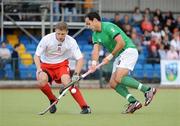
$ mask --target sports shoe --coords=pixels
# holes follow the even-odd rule
[[[145,105],[144,103],[145,106],[149,105],[153,98],[153,97],[156,93],[156,89],[155,88],[151,88],[150,90],[145,93]]]
[[[89,106],[85,106],[81,109],[83,110],[79,113],[82,114],[90,114],[91,112],[91,110]]]
[[[134,112],[142,107],[142,104],[138,101],[134,102],[136,103],[129,103],[127,109],[123,112],[121,113],[125,114],[134,113]]]
[[[51,114],[52,112],[52,114],[56,112],[57,108],[56,109],[56,105],[53,105],[49,110]],[[50,103],[50,105],[55,101],[53,100],[51,100]]]

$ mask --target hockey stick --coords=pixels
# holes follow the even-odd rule
[[[44,110],[38,113],[38,115],[43,115],[48,112],[51,107],[58,103],[58,102],[64,95],[69,89],[69,88],[79,81],[84,78],[88,75],[94,72],[90,71],[92,70],[88,70],[87,72],[80,76],[80,78],[78,80],[72,81],[61,91],[59,96],[58,97],[56,101],[55,101],[49,106]],[[100,64],[96,66],[96,69],[100,68],[103,64],[104,65],[103,61],[101,64],[100,62]]]

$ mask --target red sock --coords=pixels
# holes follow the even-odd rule
[[[79,105],[82,109],[83,107],[88,105],[87,104],[84,99],[78,87],[76,85],[75,87],[71,87],[69,90],[71,94],[76,101]],[[72,93],[71,90],[73,88],[74,88],[76,89],[76,93]]]
[[[43,93],[47,96],[49,100],[56,100],[56,98],[53,94],[51,89],[48,83],[44,86],[42,87],[40,87],[40,88]]]

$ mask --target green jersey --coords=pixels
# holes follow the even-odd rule
[[[108,22],[102,22],[101,25],[101,32],[93,32],[92,39],[94,44],[99,44],[103,46],[110,52],[112,52],[113,51],[115,47],[117,42],[113,39],[118,35],[121,35],[122,39],[124,40],[125,44],[124,48],[116,54],[116,56],[124,51],[125,49],[130,48],[136,48],[136,47],[132,41],[119,27],[112,23]]]

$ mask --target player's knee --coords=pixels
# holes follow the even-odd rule
[[[41,86],[45,85],[48,81],[48,77],[46,73],[43,72],[39,74],[38,79],[38,85]]]
[[[108,83],[110,83],[110,87],[114,89],[115,89],[115,88],[117,84],[114,80],[112,80]]]
[[[114,81],[117,83],[121,83],[122,78],[120,77],[115,77]]]

